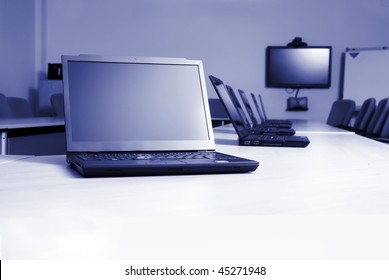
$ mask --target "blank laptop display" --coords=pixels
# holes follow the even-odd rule
[[[295,130],[291,128],[280,128],[275,126],[271,126],[265,125],[261,122],[262,123],[255,122],[257,123],[250,123],[232,87],[228,85],[225,85],[226,88],[229,96],[240,118],[235,120],[238,122],[242,122],[244,127],[248,128],[250,129],[250,133],[254,134],[283,135],[293,135],[295,134]]]
[[[281,126],[288,127],[292,127],[293,123],[293,121],[285,119],[268,119],[266,113],[262,98],[260,94],[258,94],[258,101],[253,93],[251,93],[251,96],[254,103],[259,116],[261,119],[263,124],[264,123],[274,125],[281,127]]]
[[[226,87],[222,80],[216,77],[211,75],[209,77],[213,85],[215,90],[224,106],[238,136],[239,145],[246,146],[264,146],[287,147],[306,147],[310,143],[309,139],[305,136],[297,136],[267,135],[265,134],[261,135],[255,134],[251,128],[246,126],[245,127],[245,123],[236,107],[235,107]]]
[[[261,121],[260,123],[256,121],[253,110],[252,110],[244,91],[240,90],[239,91],[242,101],[252,121],[250,124],[247,117],[234,91],[231,86],[225,85],[230,97],[242,120],[245,124],[245,127],[250,127],[253,134],[257,134],[280,135],[285,135],[290,136],[295,134],[295,130],[289,126],[280,126]]]
[[[213,173],[244,172],[254,171],[258,166],[258,162],[227,155],[216,153],[202,63],[196,60],[165,58],[115,57],[109,56],[82,55],[78,56],[62,56],[64,90],[65,120],[67,147],[67,162],[83,176],[116,176]]]

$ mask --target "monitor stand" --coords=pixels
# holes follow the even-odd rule
[[[308,109],[308,98],[306,97],[298,97],[298,95],[300,88],[296,88],[295,90],[296,92],[295,97],[289,97],[287,100],[287,111],[307,111]]]
[[[307,111],[308,109],[308,98],[306,97],[289,97],[287,100],[287,111]]]

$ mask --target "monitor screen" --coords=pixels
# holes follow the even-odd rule
[[[331,84],[331,53],[332,49],[330,46],[320,47],[307,47],[297,48],[277,46],[268,46],[266,52],[266,87],[285,88],[329,88]]]

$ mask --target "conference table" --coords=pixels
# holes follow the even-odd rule
[[[39,130],[48,130],[49,132],[55,128],[60,127],[64,127],[64,117],[30,117],[28,118],[0,118],[0,132],[1,136],[0,149],[0,154],[4,155],[8,154],[9,147],[8,143],[9,139],[9,133],[14,131],[23,130],[34,130],[34,134]]]
[[[257,160],[260,164],[256,172],[237,174],[161,176],[104,178],[83,178],[67,166],[64,155],[52,156],[0,156],[0,254],[3,259],[244,259],[389,259],[389,146],[345,130],[338,129],[319,122],[296,121],[294,127],[299,135],[307,135],[312,143],[306,148],[256,147],[239,147],[236,134],[231,125],[214,128],[217,151]]]

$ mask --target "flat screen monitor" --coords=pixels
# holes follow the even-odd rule
[[[331,84],[331,55],[332,49],[330,46],[316,47],[303,47],[299,48],[280,46],[269,46],[266,50],[266,87],[283,88],[293,88],[297,89],[304,88],[329,88]]]

